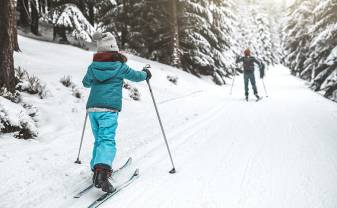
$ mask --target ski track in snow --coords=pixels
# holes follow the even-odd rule
[[[132,84],[141,90],[142,98],[140,102],[131,101],[125,95],[123,111],[120,115],[117,143],[118,151],[114,166],[118,167],[129,156],[133,157],[133,167],[140,167],[140,178],[127,188],[106,202],[100,207],[129,208],[137,207],[158,208],[186,207],[205,208],[333,208],[337,207],[337,108],[336,104],[307,89],[304,82],[290,75],[287,69],[281,66],[273,67],[268,71],[265,83],[268,89],[269,97],[257,102],[246,102],[243,98],[242,76],[236,77],[233,95],[229,96],[230,87],[218,87],[210,85],[187,74],[158,63],[151,62],[154,68],[153,88],[172,151],[177,170],[175,175],[167,174],[171,167],[150,96],[144,83]],[[72,199],[73,195],[90,182],[91,174],[88,166],[92,145],[92,137],[89,123],[87,127],[81,157],[83,164],[79,165],[74,164],[84,118],[84,106],[88,91],[81,89],[85,97],[80,101],[71,96],[70,90],[63,87],[58,81],[62,76],[70,74],[79,87],[84,68],[90,59],[91,53],[67,46],[44,43],[20,37],[20,45],[24,51],[24,55],[16,55],[16,62],[48,83],[53,96],[45,100],[40,100],[30,96],[24,98],[40,108],[40,136],[37,140],[24,141],[13,139],[8,136],[1,136],[0,145],[0,164],[3,169],[0,173],[1,186],[0,191],[0,208],[26,207],[86,207],[102,193],[96,189],[79,199]],[[179,75],[179,86],[174,86],[164,80],[166,75],[174,73]],[[130,66],[141,68],[147,61],[137,57],[130,56]],[[264,95],[262,83],[258,81],[259,95]],[[52,57],[58,61],[49,65],[45,62]],[[40,64],[48,68],[48,73],[42,70]],[[52,54],[40,52],[47,48]],[[62,54],[66,54],[64,60]]]

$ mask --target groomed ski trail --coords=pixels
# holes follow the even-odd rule
[[[177,207],[217,207],[260,208],[279,207],[296,208],[300,207],[311,208],[334,208],[337,203],[337,136],[337,108],[336,104],[309,90],[303,81],[289,75],[288,70],[283,67],[277,67],[270,70],[267,85],[270,96],[257,103],[244,101],[242,97],[241,77],[237,77],[231,105],[224,105],[217,110],[217,114],[209,117],[200,125],[169,137],[174,145],[177,140],[184,140],[174,147],[174,158],[177,164],[177,175],[168,175],[169,163],[164,150],[152,151],[149,157],[138,160],[138,165],[142,171],[143,177],[132,188],[117,196],[102,207],[158,207],[162,208]],[[263,95],[263,87],[259,86],[260,94]]]

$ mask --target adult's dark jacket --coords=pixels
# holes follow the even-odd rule
[[[261,69],[261,64],[255,57],[251,56],[247,56],[243,57],[238,57],[236,61],[236,63],[244,62],[243,63],[244,72],[253,72],[255,69],[254,63],[256,63]]]
[[[260,77],[263,78],[264,76],[264,68],[265,68],[263,63],[257,60],[255,57],[251,56],[246,56],[242,57],[238,57],[236,61],[236,63],[238,63],[243,62],[243,66],[244,70],[243,73],[250,73],[254,72],[255,68],[255,62],[259,67],[260,73]]]

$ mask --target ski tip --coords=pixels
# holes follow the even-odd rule
[[[125,167],[132,162],[132,157],[129,157],[127,161],[125,163],[120,169],[124,168]]]

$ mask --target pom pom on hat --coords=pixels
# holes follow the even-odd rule
[[[119,50],[115,37],[109,32],[103,33],[99,32],[95,32],[92,37],[93,40],[96,41],[97,41],[97,51],[100,52],[104,52],[119,51]]]
[[[95,32],[92,37],[93,40],[96,41],[100,40],[104,37],[103,36],[101,32]]]

